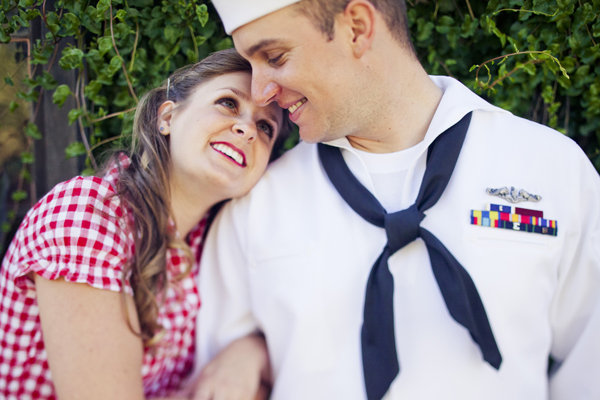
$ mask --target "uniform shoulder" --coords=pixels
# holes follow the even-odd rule
[[[561,154],[568,153],[572,153],[578,156],[585,155],[576,142],[568,136],[554,129],[540,123],[506,112],[497,112],[493,110],[479,110],[473,114],[473,121],[478,130],[485,133],[498,143],[510,144],[521,149],[535,149],[539,151],[545,150],[550,151],[560,151]]]
[[[270,164],[264,176],[259,183],[259,186],[264,181],[284,179],[289,179],[305,172],[314,162],[318,160],[316,149],[317,148],[316,144],[300,142],[293,148],[289,150],[277,160]]]

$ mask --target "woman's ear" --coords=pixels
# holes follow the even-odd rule
[[[364,0],[352,0],[347,5],[343,13],[343,18],[351,29],[352,33],[352,42],[351,44],[355,57],[359,58],[363,56],[367,50],[371,47],[374,37],[375,26],[376,18],[375,13],[377,12],[373,5],[368,1]]]
[[[173,111],[175,107],[175,103],[169,100],[164,102],[159,106],[157,118],[157,127],[160,133],[166,136],[170,134],[170,128]]]

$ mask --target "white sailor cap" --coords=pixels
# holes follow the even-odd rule
[[[212,2],[218,13],[223,23],[226,32],[230,35],[233,31],[241,26],[261,17],[297,2],[301,0],[213,0]]]

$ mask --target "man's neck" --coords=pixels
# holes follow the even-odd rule
[[[347,137],[352,146],[361,150],[376,153],[386,153],[398,151],[412,147],[423,140],[443,95],[443,91],[434,83],[416,59],[411,59],[404,55],[404,62],[396,63],[381,63],[382,67],[378,74],[385,77],[380,87],[370,92],[374,100],[365,104],[373,105],[370,114],[374,117],[362,127],[361,131]]]

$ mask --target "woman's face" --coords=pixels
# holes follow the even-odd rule
[[[265,171],[274,142],[282,124],[282,111],[275,103],[261,108],[252,102],[250,90],[251,76],[249,72],[234,72],[215,77],[199,85],[188,99],[180,105],[167,100],[159,109],[159,128],[170,135],[171,169],[171,181],[174,188],[184,189],[193,185],[207,195],[213,195],[219,200],[241,196],[248,192],[256,183]]]

